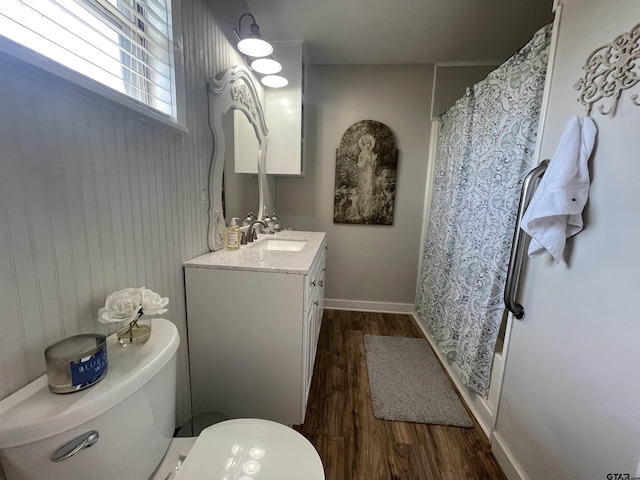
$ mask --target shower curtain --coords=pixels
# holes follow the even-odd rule
[[[426,319],[430,332],[443,353],[460,367],[464,384],[484,396],[488,395],[492,359],[504,309],[503,293],[522,180],[527,171],[532,167],[548,54],[551,29],[551,24],[537,32],[528,44],[474,87],[439,119],[439,135],[430,216],[426,232],[423,262],[415,309]]]

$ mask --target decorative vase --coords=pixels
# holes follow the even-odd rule
[[[146,319],[138,318],[116,332],[118,340],[122,347],[140,345],[146,342],[150,338],[152,324],[151,319]]]

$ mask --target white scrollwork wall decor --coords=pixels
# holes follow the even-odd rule
[[[578,101],[586,107],[586,114],[590,115],[593,105],[602,99],[611,98],[608,110],[602,105],[597,108],[602,115],[613,115],[616,110],[622,91],[635,86],[640,80],[640,23],[630,31],[620,34],[610,43],[600,46],[589,55],[583,68],[585,75],[575,83],[575,88],[580,91]],[[631,95],[631,101],[639,107],[638,94]]]

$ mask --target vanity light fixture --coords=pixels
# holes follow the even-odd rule
[[[234,27],[233,31],[239,39],[238,48],[243,54],[257,58],[269,56],[273,51],[271,44],[262,38],[259,32],[259,25],[257,24],[253,15],[249,13],[245,13],[239,18],[238,31]],[[242,28],[241,26],[243,18],[247,16],[251,17],[252,21],[250,28],[250,33],[244,37],[242,35]]]
[[[280,88],[284,87],[288,85],[288,81],[285,77],[278,75],[267,75],[262,78],[261,81],[262,84],[268,87],[275,88]]]
[[[252,70],[264,75],[271,75],[279,73],[282,69],[282,65],[277,61],[270,57],[263,57],[255,59],[251,62],[250,66]]]
[[[255,18],[251,13],[244,13],[240,18],[238,22],[238,29],[232,29],[239,40],[237,45],[240,52],[246,55],[245,59],[250,65],[252,70],[258,73],[266,76],[261,79],[261,83],[265,86],[272,88],[280,88],[288,85],[288,80],[282,76],[276,74],[282,70],[282,65],[270,56],[273,51],[272,45],[261,37],[258,24],[256,23]],[[242,32],[242,20],[247,16],[251,18],[250,33],[243,37]]]

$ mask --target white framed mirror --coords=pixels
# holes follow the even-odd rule
[[[264,207],[264,197],[266,180],[265,169],[265,161],[268,138],[268,132],[262,107],[254,84],[248,69],[242,66],[236,66],[222,72],[208,83],[209,115],[209,124],[213,138],[213,147],[209,173],[209,213],[208,244],[211,251],[219,250],[225,247],[225,217],[229,223],[232,216],[243,217],[242,208],[246,208],[245,204],[234,200],[238,196],[237,188],[254,188],[256,174],[235,173],[239,161],[247,162],[247,155],[255,155],[258,194],[257,217],[261,218]],[[252,131],[255,135],[255,141],[242,140],[242,135]],[[226,189],[223,181],[226,176]],[[247,192],[250,198],[252,192]]]
[[[259,144],[253,126],[242,111],[235,109],[229,109],[223,116],[223,132],[225,143],[224,168],[222,182],[222,189],[223,215],[228,226],[232,217],[244,218],[250,212],[258,212],[259,206],[259,177],[257,173],[259,154]]]

